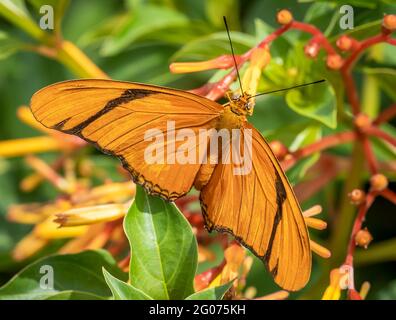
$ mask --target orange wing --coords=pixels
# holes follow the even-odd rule
[[[311,267],[311,255],[308,232],[301,210],[291,187],[276,158],[260,133],[252,126],[246,123],[242,131],[243,135],[247,134],[246,128],[252,130],[252,150],[246,154],[236,155],[232,152],[232,145],[223,149],[224,159],[239,157],[238,161],[245,157],[245,161],[252,160],[252,167],[250,173],[245,175],[233,175],[234,164],[221,164],[217,165],[207,185],[203,188],[200,196],[201,204],[208,229],[228,232],[235,236],[241,243],[250,249],[257,256],[262,259],[278,284],[283,288],[289,290],[297,290],[303,287],[309,279]]]
[[[142,186],[150,193],[158,195],[168,200],[174,200],[185,194],[190,190],[200,166],[199,162],[183,164],[183,171],[177,161],[171,165],[169,160],[162,163],[148,164],[144,157],[145,151],[150,144],[153,148],[162,142],[165,147],[163,154],[158,150],[157,156],[175,156],[179,147],[185,141],[177,141],[175,132],[187,127],[197,133],[199,129],[206,129],[213,128],[223,108],[221,105],[202,97],[187,92],[160,87],[127,82],[104,80],[76,80],[58,83],[47,87],[34,94],[31,101],[31,109],[36,119],[48,128],[59,130],[66,133],[77,135],[89,142],[94,143],[97,148],[108,154],[114,155],[121,159],[123,165],[131,174],[134,181]],[[145,134],[152,128],[159,129],[163,134],[152,132],[148,135],[151,141],[146,141]],[[197,150],[203,142],[198,141],[190,147]],[[169,121],[173,121],[174,127],[169,127]],[[175,151],[170,149],[173,143]]]

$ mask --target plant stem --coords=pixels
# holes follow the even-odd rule
[[[77,75],[83,78],[102,78],[107,79],[108,77],[105,73],[94,64],[81,50],[72,43],[68,41],[62,41],[57,53],[57,59],[66,66]]]
[[[341,194],[342,196],[340,202],[338,215],[332,226],[334,231],[330,240],[330,245],[332,254],[331,263],[331,267],[339,266],[345,256],[347,243],[350,235],[352,223],[354,218],[355,207],[351,205],[348,193],[354,189],[360,187],[363,178],[361,174],[364,170],[364,155],[362,146],[359,142],[355,143],[351,158],[350,170]]]
[[[393,104],[380,113],[376,119],[374,120],[373,124],[378,125],[389,121],[393,118],[396,117],[396,104]]]
[[[299,160],[312,154],[338,145],[356,140],[357,134],[352,131],[347,131],[331,135],[327,135],[329,136],[324,137],[320,140],[305,147],[297,150],[295,152],[291,153],[291,157],[286,158],[282,163],[282,167],[286,170],[295,164]]]
[[[353,226],[349,242],[348,247],[346,258],[344,264],[348,265],[352,267],[353,265],[353,256],[356,248],[355,237],[357,233],[362,227],[364,220],[369,208],[370,208],[375,199],[376,195],[377,194],[373,192],[369,192],[367,195],[366,200],[360,207],[356,218]]]

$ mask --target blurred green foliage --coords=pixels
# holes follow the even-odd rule
[[[290,9],[296,19],[315,24],[334,42],[343,31],[338,27],[339,7],[344,1],[267,1],[207,0],[203,1],[185,0],[126,0],[122,1],[92,0],[79,1],[1,0],[3,18],[9,16],[10,10],[16,12],[14,24],[0,17],[0,140],[38,135],[36,131],[21,123],[16,116],[16,107],[28,104],[32,93],[49,84],[77,76],[59,63],[32,52],[31,47],[39,41],[49,41],[37,24],[40,18],[39,6],[54,2],[56,23],[61,25],[64,38],[76,44],[103,70],[112,78],[167,86],[184,89],[191,89],[224,75],[224,71],[180,75],[169,73],[169,64],[174,61],[199,61],[212,58],[230,51],[221,16],[226,15],[232,30],[232,37],[236,53],[243,53],[276,28],[275,13],[282,8]],[[271,49],[272,61],[265,71],[260,86],[261,91],[279,88],[324,78],[332,85],[261,97],[257,102],[252,122],[270,140],[276,139],[293,148],[304,146],[331,132],[343,129],[351,118],[343,101],[343,89],[338,76],[326,70],[322,55],[314,62],[303,55],[303,46],[309,38],[306,34],[291,32],[273,43]],[[18,190],[19,181],[30,171],[21,159],[0,159],[0,283],[8,280],[21,266],[10,261],[9,251],[30,228],[6,222],[4,216],[9,204],[52,199],[55,192],[45,185],[29,195]],[[396,48],[382,45],[357,64],[355,75],[360,85],[369,77],[375,79],[379,87],[380,110],[395,101],[396,66]],[[394,1],[376,1],[356,0],[348,2],[355,8],[355,29],[347,32],[357,38],[363,38],[378,32],[383,13],[396,13]],[[371,279],[373,288],[370,298],[395,298],[394,282],[388,283],[396,277],[394,262],[388,259],[374,260],[369,267],[357,270],[357,282]],[[396,237],[396,217],[385,203],[377,203],[370,210],[368,224],[377,242]],[[337,201],[341,182],[346,176],[340,176],[324,190],[303,204],[304,208],[320,202],[327,214]],[[276,288],[260,262],[256,261],[247,283],[258,287],[258,295],[270,292]],[[293,183],[303,181],[307,169],[317,161],[319,155],[315,154],[303,161],[288,173]],[[322,266],[328,262],[315,260],[311,282],[299,295],[309,291],[319,277],[328,277],[328,269]],[[379,142],[374,150],[380,159],[393,159],[396,153]],[[117,161],[94,152],[91,158],[102,165],[112,169]],[[350,147],[342,146],[331,151],[340,155],[350,155]],[[394,123],[386,128],[389,133],[396,135]],[[317,299],[322,291],[313,291]],[[329,233],[338,233],[337,229],[330,229]],[[111,274],[105,278],[111,283]],[[313,239],[320,236],[314,232]]]

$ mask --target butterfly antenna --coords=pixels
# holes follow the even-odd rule
[[[298,88],[315,84],[321,83],[327,81],[324,79],[320,79],[322,80],[319,80],[312,82],[298,85],[286,88],[275,90],[267,92],[260,93],[255,95],[249,98],[252,98],[263,95],[279,92],[293,89]]]
[[[233,47],[232,43],[229,29],[226,18],[224,15],[223,18],[224,22],[228,37],[231,49],[232,55],[234,62],[237,75],[241,91],[242,94],[243,92],[242,83],[241,81],[239,72],[237,62],[235,56]]]

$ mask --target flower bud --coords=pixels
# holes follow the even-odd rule
[[[326,259],[331,257],[331,252],[326,248],[320,245],[312,240],[310,240],[310,242],[311,250],[321,257]]]
[[[276,140],[273,141],[269,143],[271,148],[278,160],[283,160],[286,155],[288,154],[288,150],[287,149],[280,141]]]
[[[382,24],[384,28],[390,31],[392,31],[396,30],[396,15],[391,14],[389,15],[385,15],[383,19],[383,23]]]
[[[343,51],[348,51],[352,48],[353,42],[353,40],[349,37],[345,35],[343,35],[337,40],[336,44],[339,49]]]
[[[317,42],[313,42],[308,44],[304,47],[304,52],[308,57],[313,58],[317,57],[317,56],[319,52],[320,47],[318,43]]]
[[[337,54],[332,54],[327,57],[327,61],[326,63],[328,68],[333,70],[337,70],[341,68],[343,64],[343,60],[341,56]]]
[[[360,247],[362,247],[366,249],[373,239],[373,238],[369,231],[365,228],[358,231],[355,236],[355,243]]]
[[[360,205],[361,204],[365,201],[366,197],[366,195],[364,191],[359,189],[353,189],[348,195],[350,199],[352,204],[356,205]]]
[[[388,179],[382,174],[375,174],[370,178],[370,182],[372,190],[377,191],[381,191],[387,188],[388,184]]]
[[[280,24],[285,25],[291,23],[293,19],[293,15],[292,14],[289,10],[285,9],[283,9],[277,13],[277,22]]]
[[[357,115],[354,120],[354,123],[357,129],[358,129],[362,132],[363,132],[371,125],[371,121],[369,117],[365,114],[361,113]]]

